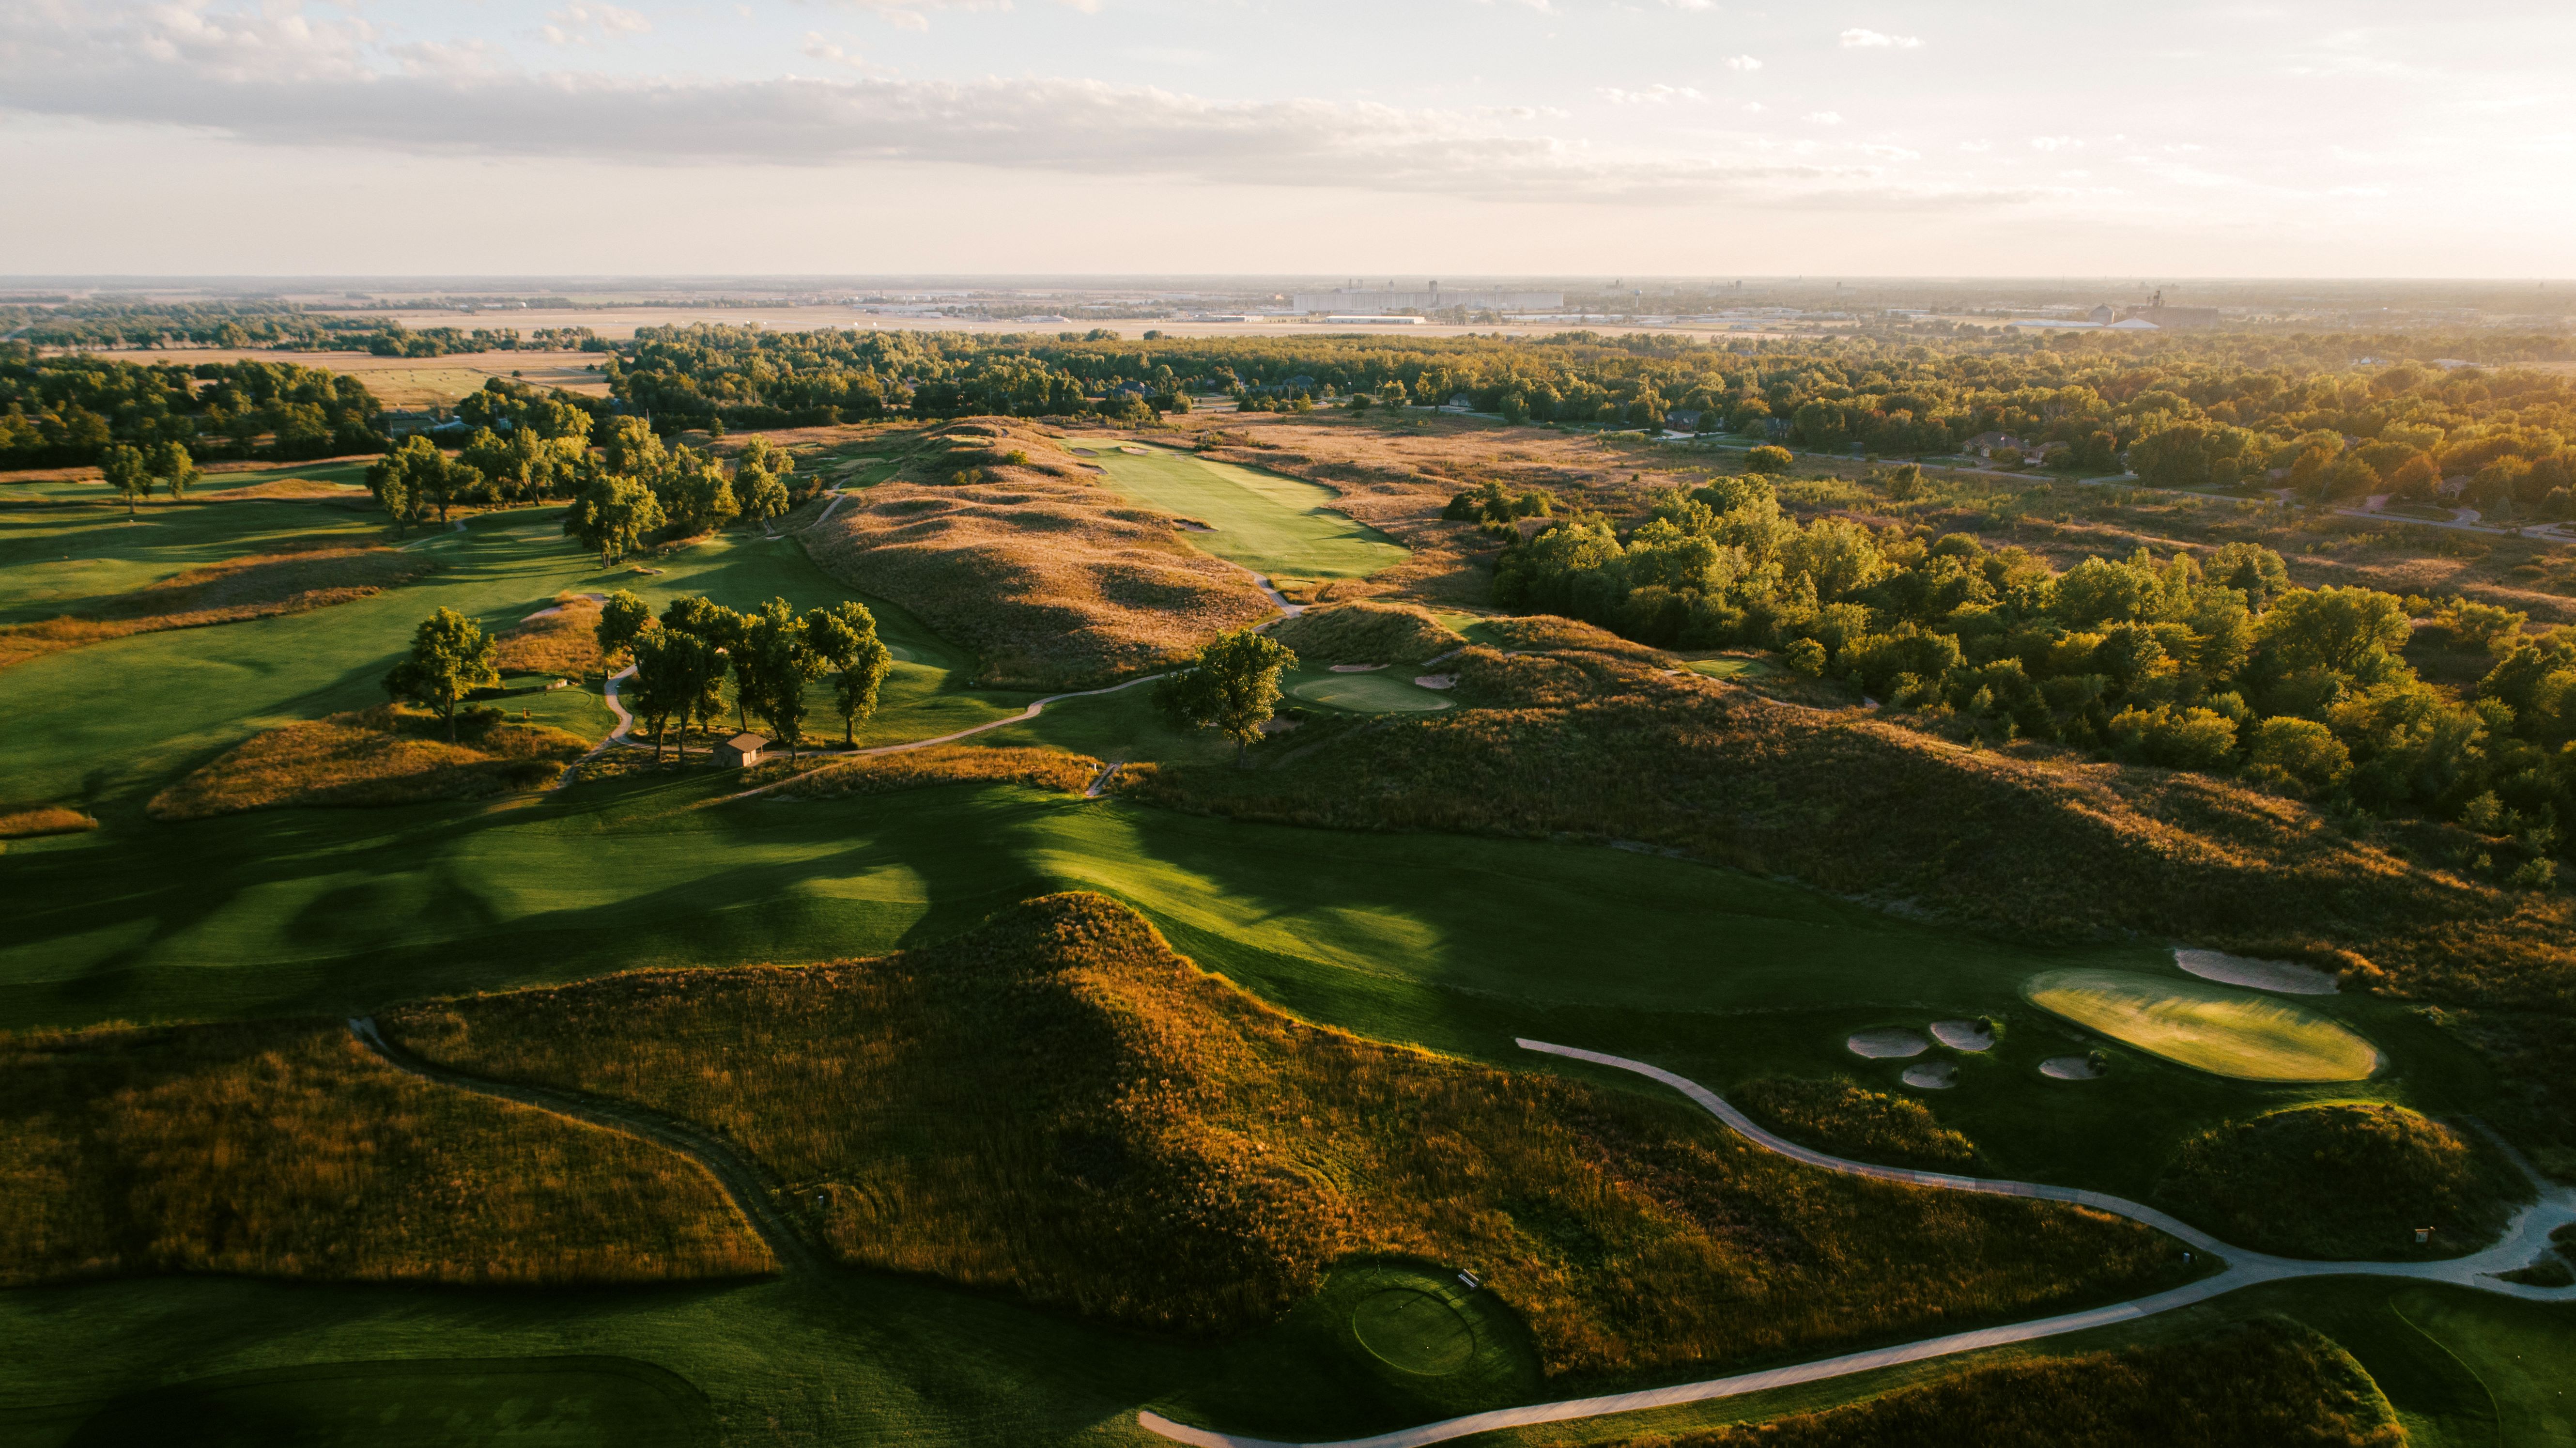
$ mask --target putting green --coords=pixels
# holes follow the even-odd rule
[[[2354,1081],[2370,1077],[2381,1065],[2381,1055],[2369,1042],[2318,1012],[2279,999],[2191,981],[2177,981],[2113,971],[2078,969],[2049,972],[2033,978],[2023,987],[2026,998],[2043,1009],[2159,1057],[2214,1074],[2245,1080],[2280,1082]]]
[[[1295,684],[1288,692],[1296,699],[1336,709],[1363,713],[1436,712],[1454,707],[1452,701],[1439,693],[1419,686],[1390,672],[1354,674],[1333,674]]]
[[[1426,1376],[1444,1376],[1462,1370],[1475,1355],[1475,1337],[1471,1325],[1440,1296],[1408,1286],[1381,1291],[1363,1300],[1352,1313],[1352,1328],[1359,1341],[1372,1355],[1401,1370]]]
[[[1336,509],[1340,497],[1329,487],[1164,450],[1135,453],[1106,449],[1090,455],[1115,490],[1138,502],[1209,524],[1215,531],[1186,535],[1195,546],[1263,574],[1315,580],[1365,577],[1405,559],[1406,549]]]
[[[618,1358],[542,1358],[523,1360],[417,1360],[323,1363],[202,1380],[116,1402],[84,1423],[69,1439],[69,1448],[152,1448],[180,1441],[198,1448],[263,1448],[284,1442],[315,1448],[437,1448],[460,1443],[536,1448],[694,1448],[716,1442],[716,1425],[707,1403],[683,1378],[649,1364]]]
[[[1744,657],[1724,657],[1691,661],[1685,665],[1690,671],[1714,678],[1757,678],[1777,672],[1774,666],[1763,660]]]

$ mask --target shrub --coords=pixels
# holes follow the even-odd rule
[[[1794,457],[1786,448],[1768,444],[1752,448],[1746,456],[1745,465],[1752,472],[1758,474],[1777,474],[1787,472],[1794,463]]]
[[[1813,677],[1821,676],[1827,664],[1827,652],[1821,644],[1811,638],[1799,638],[1791,642],[1782,652],[1788,666],[1796,672]]]
[[[2157,1182],[2156,1195],[2180,1214],[2236,1245],[2287,1255],[2324,1258],[2392,1258],[2459,1255],[2501,1228],[2530,1187],[2496,1148],[2405,1108],[2382,1103],[2342,1102],[2288,1108],[2213,1129],[2184,1143]],[[2433,1240],[2419,1248],[2412,1239],[2416,1228],[2433,1227]]]
[[[2350,751],[2327,726],[2309,719],[2279,715],[2257,724],[2249,748],[2249,778],[2302,795],[2322,794],[2341,784],[2350,772]]]
[[[1791,1078],[1763,1078],[1738,1087],[1732,1097],[1737,1105],[1782,1135],[1810,1146],[1865,1160],[1951,1171],[1972,1165],[1977,1155],[1973,1142],[1963,1134],[1941,1126],[1928,1106],[1914,1099],[1868,1090],[1847,1079],[1825,1081]]]

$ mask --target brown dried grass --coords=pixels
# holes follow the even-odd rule
[[[1010,908],[965,938],[895,956],[806,967],[651,972],[395,1011],[382,1021],[410,1050],[481,1075],[599,1093],[702,1123],[760,1158],[810,1210],[832,1253],[851,1264],[934,1276],[1121,1324],[1208,1333],[1258,1326],[1310,1294],[1332,1262],[1379,1253],[1473,1266],[1527,1321],[1551,1373],[1607,1373],[1802,1351],[2030,1314],[2071,1301],[2150,1291],[2184,1270],[2172,1244],[2129,1222],[2050,1204],[1907,1188],[1811,1170],[1752,1149],[1682,1103],[1458,1062],[1296,1021],[1176,955],[1147,921],[1103,896],[1067,893]]]
[[[528,1286],[742,1276],[774,1269],[768,1251],[712,1177],[694,1161],[649,1143],[523,1106],[431,1084],[388,1067],[336,1024],[270,1022],[0,1036],[0,1286],[129,1272],[224,1272],[306,1279]]]
[[[1178,662],[1216,635],[1268,618],[1274,612],[1240,569],[1192,550],[1176,538],[1165,515],[1133,506],[1092,480],[1052,438],[1032,427],[1005,419],[968,419],[923,433],[895,478],[855,494],[819,526],[798,535],[818,564],[844,583],[898,603],[980,657],[979,682],[1045,687],[1096,682]]]
[[[559,594],[550,606],[500,634],[496,640],[496,666],[501,672],[538,674],[578,680],[600,671],[603,663],[595,632],[602,614],[602,602],[583,593],[569,591]]]
[[[447,744],[434,717],[424,711],[382,706],[288,725],[262,733],[156,795],[146,807],[151,818],[167,821],[197,819],[264,808],[392,805],[475,798],[542,787],[557,777],[562,765],[588,752],[588,743],[570,732],[545,726],[491,724],[472,736],[472,743]]]
[[[50,653],[135,634],[222,624],[310,610],[363,598],[436,570],[431,560],[384,547],[325,546],[235,559],[188,570],[147,588],[104,599],[82,615],[17,625],[0,625],[0,669]]]
[[[20,838],[87,831],[98,827],[98,820],[82,811],[60,806],[43,806],[0,812],[0,839]]]
[[[1315,667],[1341,663],[1418,662],[1463,646],[1467,640],[1440,623],[1428,610],[1417,605],[1362,600],[1318,607],[1275,625],[1270,634],[1297,653],[1302,666]]]
[[[775,793],[795,798],[824,798],[884,793],[931,785],[962,782],[1016,783],[1068,793],[1081,794],[1103,766],[1092,757],[1039,748],[951,746],[835,762],[797,772],[790,771]]]

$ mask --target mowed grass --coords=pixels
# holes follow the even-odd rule
[[[1156,448],[1137,454],[1105,446],[1085,452],[1084,460],[1102,469],[1112,487],[1135,501],[1207,524],[1215,530],[1184,535],[1197,547],[1263,574],[1308,579],[1363,578],[1403,560],[1408,551],[1388,537],[1336,510],[1338,495],[1330,487]]]
[[[1454,701],[1443,693],[1414,685],[1409,666],[1399,665],[1391,669],[1365,673],[1301,672],[1288,678],[1286,693],[1297,701],[1355,713],[1435,713],[1455,707]]]
[[[2025,987],[2028,998],[2041,1008],[2167,1060],[2222,1076],[2261,1082],[2332,1082],[2365,1080],[2381,1067],[2382,1056],[2370,1043],[2328,1017],[2279,998],[2206,983],[2092,970],[2069,970],[2038,976]]]
[[[655,557],[651,575],[624,564],[607,570],[560,535],[558,509],[535,509],[475,516],[465,532],[423,535],[411,554],[439,565],[428,578],[357,601],[284,617],[119,639],[34,659],[9,671],[20,727],[0,749],[0,769],[14,798],[135,809],[158,788],[265,728],[384,703],[380,680],[406,647],[417,622],[439,606],[457,608],[497,636],[566,591],[608,592],[631,587],[658,608],[682,594],[703,593],[741,609],[781,595],[801,610],[857,596],[814,567],[794,541],[733,532]],[[974,693],[961,687],[964,658],[901,611],[871,599],[883,635],[918,661],[898,664],[885,686],[870,743],[930,736],[1016,712],[1029,696]],[[511,714],[600,737],[613,722],[593,689],[516,693],[496,702]],[[292,504],[212,507],[195,546],[221,549],[221,520]],[[326,526],[338,522],[335,510],[294,507],[292,516]],[[825,700],[817,697],[810,728],[838,732]]]
[[[130,523],[123,506],[0,507],[0,624],[39,621],[81,611],[88,605],[158,584],[184,571],[232,558],[338,543],[353,546],[375,541],[383,532],[381,517],[307,503],[248,502],[147,507]]]
[[[1449,1060],[1300,1023],[1177,957],[1144,919],[1102,895],[1071,891],[1007,909],[959,939],[892,957],[790,968],[665,972],[401,1008],[377,1018],[407,1049],[475,1075],[601,1094],[700,1123],[759,1157],[840,1260],[972,1285],[1108,1323],[1212,1337],[1263,1327],[1315,1293],[1334,1262],[1379,1257],[1472,1266],[1527,1329],[1550,1380],[1580,1380],[1803,1353],[2150,1292],[2194,1275],[2179,1244],[2135,1224],[2049,1204],[1900,1187],[1817,1171],[1745,1147],[1687,1103]]]
[[[446,1448],[465,1443],[510,1448],[714,1448],[717,1426],[703,1394],[675,1374],[630,1359],[565,1356],[517,1360],[410,1360],[322,1363],[194,1380],[113,1403],[77,1427],[71,1448],[153,1448],[180,1441],[198,1448],[269,1448],[288,1441],[306,1448]]]

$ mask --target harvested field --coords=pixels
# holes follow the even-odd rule
[[[198,819],[262,808],[379,806],[474,798],[543,787],[589,748],[587,741],[564,730],[460,717],[460,743],[446,743],[441,723],[423,711],[383,706],[263,732],[155,796],[146,808],[152,818],[168,821]]]
[[[0,627],[0,669],[54,652],[141,633],[208,626],[305,611],[364,598],[432,572],[438,565],[424,557],[385,547],[331,546],[236,559],[191,569],[149,587],[102,599],[82,615]]]
[[[2017,1199],[1924,1191],[1810,1170],[1743,1146],[1683,1103],[1469,1064],[1301,1023],[1177,957],[1144,919],[1103,896],[1066,893],[1010,908],[967,937],[898,956],[799,968],[663,971],[403,1009],[378,1018],[409,1050],[484,1076],[598,1092],[699,1122],[743,1145],[816,1209],[824,1241],[847,1262],[944,1278],[1114,1323],[1222,1334],[1268,1322],[1313,1293],[1331,1262],[1370,1255],[1477,1265],[1489,1288],[1523,1316],[1552,1375],[1598,1374],[1798,1352],[2153,1290],[2187,1271],[2174,1244],[2123,1220]]]
[[[358,1044],[340,1023],[303,1021],[0,1036],[0,1285],[124,1273],[217,1272],[319,1280],[514,1285],[732,1277],[769,1271],[769,1252],[702,1167],[661,1147],[528,1108],[442,1087],[397,1072]]]
[[[1273,617],[1275,611],[1238,567],[1189,548],[1159,512],[1129,504],[1103,487],[1051,438],[1028,425],[1002,418],[950,423],[924,434],[893,479],[857,492],[818,526],[798,535],[816,562],[844,584],[900,604],[980,658],[979,683],[1036,687],[1089,684],[1177,663],[1216,635]]]
[[[300,365],[355,376],[388,408],[411,409],[451,406],[493,378],[515,378],[540,389],[557,388],[593,396],[606,396],[609,384],[594,368],[602,357],[573,350],[509,350],[422,358],[377,356],[363,352],[290,352],[209,348],[105,350],[96,355],[150,364],[219,362],[243,360]],[[455,314],[434,314],[429,326],[457,326]],[[506,324],[524,327],[538,324],[514,316]]]

